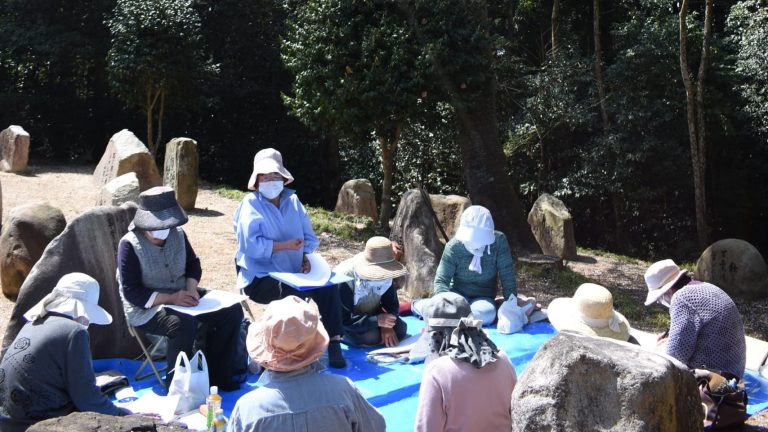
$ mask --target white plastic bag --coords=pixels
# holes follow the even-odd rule
[[[514,295],[511,299],[503,302],[498,311],[497,332],[504,334],[511,334],[521,331],[524,325],[528,323],[528,317],[524,309],[518,306],[517,299]]]
[[[177,357],[175,365],[175,372],[168,393],[168,397],[178,396],[179,400],[175,410],[175,414],[182,414],[197,409],[200,405],[205,403],[209,390],[209,376],[207,362],[205,357],[201,350],[194,354],[191,362],[187,357],[185,352],[181,351]]]

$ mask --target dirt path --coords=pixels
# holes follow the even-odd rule
[[[62,210],[67,222],[97,203],[99,190],[92,178],[94,166],[30,166],[27,172],[21,175],[1,172],[3,222],[14,207],[35,202],[46,202]],[[189,212],[189,222],[184,227],[196,252],[200,257],[203,269],[201,286],[211,288],[234,291],[235,272],[233,262],[235,239],[232,229],[232,215],[238,203],[215,193],[210,185],[204,184],[199,191],[195,209]],[[333,265],[351,256],[356,251],[362,249],[362,245],[354,242],[343,241],[318,232],[321,242],[319,252]],[[0,339],[3,335],[13,307],[12,302],[0,294]],[[260,305],[252,304],[252,309],[257,314],[263,309]]]

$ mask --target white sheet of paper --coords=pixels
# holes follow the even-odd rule
[[[197,411],[178,417],[177,421],[186,425],[190,431],[207,431],[207,418]]]
[[[153,392],[148,392],[136,400],[125,403],[115,403],[116,406],[127,409],[135,414],[154,414],[159,415],[164,422],[172,421],[175,416],[174,412],[177,407],[180,395],[163,396],[158,395]]]
[[[205,296],[201,298],[197,306],[189,307],[174,305],[165,305],[164,307],[170,308],[186,314],[194,316],[219,310],[241,302],[247,298],[246,296],[221,290],[210,290]]]
[[[309,273],[270,272],[270,276],[294,287],[314,287],[326,285],[331,276],[331,270],[326,260],[318,254],[312,253],[307,255],[311,268]]]

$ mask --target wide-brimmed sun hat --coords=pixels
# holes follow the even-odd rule
[[[572,297],[553,299],[548,308],[548,316],[551,324],[558,330],[568,330],[587,335],[605,337],[625,341],[629,339],[631,329],[628,320],[613,308],[613,297],[609,290],[602,286],[591,283],[581,284]]]
[[[649,291],[645,303],[646,306],[650,305],[655,302],[665,294],[687,271],[681,268],[671,259],[666,259],[652,264],[645,273],[644,278]]]
[[[494,223],[490,212],[487,208],[477,205],[473,205],[464,210],[461,216],[459,228],[458,228],[454,237],[460,241],[474,245],[477,247],[493,244],[495,240],[494,231]]]
[[[91,324],[106,325],[112,323],[112,317],[108,312],[98,305],[100,287],[97,281],[87,274],[74,272],[64,275],[50,293],[23,315],[29,322],[45,316],[50,312],[56,312],[73,318],[86,317]]]
[[[253,360],[268,369],[281,372],[297,370],[314,362],[320,358],[327,348],[329,341],[329,337],[319,318],[318,308],[314,302],[303,300],[295,296],[287,296],[280,300],[272,301],[267,307],[261,318],[250,326],[246,343],[249,354]]]
[[[256,190],[256,182],[258,174],[266,174],[276,172],[280,174],[285,180],[284,184],[286,185],[291,183],[294,179],[288,170],[284,167],[281,153],[273,148],[268,148],[258,151],[254,157],[253,166],[253,170],[248,183],[248,190]]]
[[[393,279],[404,275],[407,271],[404,265],[399,262],[395,259],[390,240],[384,237],[377,236],[369,239],[366,243],[364,251],[358,254],[353,258],[354,270],[359,277],[366,280],[378,280]]]
[[[172,188],[164,186],[157,186],[140,193],[138,206],[134,218],[129,227],[129,230],[138,229],[144,231],[151,231],[168,229],[183,225],[188,222],[188,217],[175,198],[175,193]]]

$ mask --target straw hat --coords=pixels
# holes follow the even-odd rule
[[[572,298],[556,298],[549,305],[548,314],[551,324],[558,330],[568,330],[587,335],[604,337],[627,341],[630,335],[630,325],[624,316],[613,309],[613,296],[605,287],[591,283],[585,283],[578,287]]]
[[[455,238],[462,242],[471,244],[479,247],[492,244],[495,240],[494,231],[494,223],[490,212],[487,208],[477,205],[473,205],[464,210],[460,219],[460,225],[455,234]]]
[[[75,272],[64,275],[50,293],[23,315],[29,322],[45,316],[50,312],[56,312],[73,318],[86,317],[91,324],[108,325],[113,321],[110,314],[98,305],[100,287],[97,281],[84,273]]]
[[[273,148],[267,148],[261,150],[255,155],[253,165],[253,170],[248,183],[248,190],[256,190],[256,182],[258,174],[266,174],[276,172],[280,174],[285,180],[284,184],[286,185],[291,183],[294,179],[288,170],[284,167],[281,153]]]
[[[172,188],[164,186],[157,186],[140,193],[138,206],[134,218],[129,227],[130,230],[138,229],[144,231],[151,231],[168,229],[183,225],[188,221],[187,215],[179,205],[175,197],[175,193]]]
[[[364,251],[356,255],[353,259],[354,271],[362,279],[375,281],[380,280],[393,279],[404,275],[407,271],[404,265],[396,260],[393,253],[391,241],[385,237],[377,236],[369,239],[366,243]]]
[[[682,270],[676,265],[674,261],[670,259],[666,259],[652,264],[645,273],[644,277],[649,291],[645,303],[646,306],[650,305],[655,302],[665,294],[682,276],[686,274],[686,270]]]
[[[329,342],[328,334],[319,320],[319,313],[316,304],[311,301],[306,301],[294,296],[287,296],[280,300],[273,301],[268,305],[261,318],[250,326],[247,339],[248,352],[253,360],[268,369],[281,372],[286,372],[300,369],[318,360],[326,350]]]

